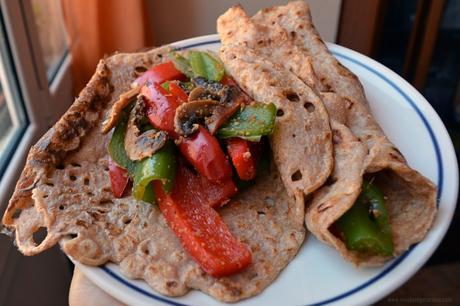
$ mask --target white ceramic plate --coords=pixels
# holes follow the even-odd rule
[[[438,201],[439,211],[433,227],[424,241],[414,246],[404,254],[380,268],[370,269],[358,269],[342,259],[332,248],[320,243],[312,235],[308,238],[295,258],[272,284],[260,294],[252,298],[241,301],[238,305],[367,305],[379,300],[404,283],[427,261],[441,241],[451,221],[455,208],[458,189],[458,167],[452,143],[444,126],[437,114],[423,96],[404,80],[392,71],[366,56],[334,44],[329,44],[330,49],[343,65],[347,67],[359,77],[364,86],[373,114],[389,138],[402,152],[411,166],[433,181],[438,187]],[[198,291],[193,291],[180,298],[165,297],[154,291],[143,281],[130,280],[122,275],[116,265],[110,264],[103,267],[89,267],[78,264],[81,270],[95,283],[108,293],[121,301],[130,305],[220,305],[216,300]],[[219,39],[217,35],[209,35],[190,39],[174,43],[175,47],[213,50],[218,51]]]

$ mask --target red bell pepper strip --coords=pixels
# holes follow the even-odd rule
[[[165,131],[174,138],[178,136],[174,129],[174,118],[176,109],[180,104],[176,96],[171,94],[157,83],[151,83],[149,82],[143,86],[140,93],[146,98],[146,102],[147,116],[149,120],[154,127]]]
[[[223,182],[231,177],[231,168],[229,163],[216,138],[209,133],[206,129],[200,126],[197,132],[190,137],[185,138],[181,138],[180,144],[178,145],[182,153],[200,174],[204,176],[212,182]],[[178,139],[179,135],[174,131],[174,119],[175,111],[180,103],[175,95],[169,93],[157,83],[148,83],[142,88],[141,93],[147,99],[147,117],[154,127],[166,131],[173,139]]]
[[[127,186],[129,181],[129,177],[128,172],[127,170],[120,167],[110,158],[109,159],[109,165],[108,163],[109,170],[109,174],[112,192],[115,197],[117,198],[121,198]]]
[[[229,163],[216,138],[209,133],[204,127],[199,126],[198,131],[189,137],[182,138],[178,146],[183,156],[194,166],[198,173],[204,176],[212,182],[223,182],[230,178],[232,174],[231,168]]]
[[[248,246],[237,240],[232,234],[217,212],[199,197],[193,199],[188,193],[200,185],[195,182],[188,180],[191,178],[183,171],[188,171],[183,167],[179,167],[176,178],[176,182],[170,195],[164,193],[161,183],[157,181],[153,181],[153,187],[161,210],[169,226],[179,239],[185,250],[189,253],[205,272],[215,277],[220,277],[230,275],[241,271],[251,264],[252,259],[252,255]]]
[[[256,159],[251,150],[251,144],[247,141],[243,139],[239,138],[231,138],[227,140],[227,147],[228,153],[237,172],[240,179],[245,180],[251,180],[255,178],[256,174]]]
[[[170,61],[164,63],[153,66],[133,82],[134,85],[141,86],[145,84],[148,80],[152,83],[157,83],[161,84],[166,81],[171,80],[185,80],[186,76],[181,72],[175,68],[174,64]]]
[[[176,96],[181,103],[187,102],[188,100],[188,96],[184,91],[177,83],[171,82],[169,85],[169,89],[170,93]]]
[[[222,206],[228,202],[233,195],[237,193],[237,188],[231,178],[221,183],[214,183],[210,181],[205,177],[189,169],[185,166],[181,166],[181,187],[188,190],[188,192],[184,194],[184,199],[188,201],[197,201],[201,203],[205,203],[214,208]]]

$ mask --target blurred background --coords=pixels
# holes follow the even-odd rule
[[[110,0],[0,0],[0,214],[4,211],[30,147],[66,110],[92,75],[99,59],[115,52],[131,52],[191,37],[215,33],[215,19],[230,6],[239,2],[252,14],[261,8],[287,2],[274,0],[230,1],[182,0]],[[315,24],[324,39],[350,48],[376,59],[403,77],[422,93],[442,118],[453,140],[457,153],[460,152],[460,0],[309,0]],[[0,235],[0,305],[66,305],[68,289],[74,268],[57,247],[43,254],[33,257],[22,257],[6,235]],[[418,298],[450,298],[449,303],[460,304],[460,279],[460,249],[457,244],[460,231],[460,216],[458,208],[445,240],[424,268],[405,285],[389,297],[384,298],[378,305],[395,305],[395,298],[413,297]],[[401,299],[397,305],[405,304]]]

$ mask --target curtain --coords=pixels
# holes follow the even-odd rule
[[[146,47],[150,36],[148,32],[146,12],[143,0],[61,0],[66,25],[70,43],[70,51],[72,55],[72,63],[75,93],[78,93],[86,84],[94,73],[98,61],[106,55],[110,55],[116,51],[125,52],[132,52]]]

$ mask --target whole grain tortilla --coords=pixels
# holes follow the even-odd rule
[[[15,241],[20,251],[26,255],[38,254],[59,242],[64,252],[83,264],[96,266],[109,262],[117,263],[125,276],[136,279],[144,279],[152,288],[165,295],[174,296],[183,295],[191,289],[198,289],[222,301],[233,302],[257,294],[269,285],[296,254],[305,237],[303,218],[305,213],[302,199],[295,200],[288,196],[276,169],[272,166],[269,172],[261,176],[253,187],[239,194],[219,212],[232,233],[251,248],[253,261],[249,268],[242,272],[228,277],[214,278],[204,273],[184,250],[176,237],[167,225],[157,206],[136,200],[130,196],[117,199],[112,195],[108,173],[107,145],[111,135],[101,134],[102,122],[112,105],[137,76],[136,72],[163,61],[171,48],[162,47],[145,53],[117,54],[101,61],[92,79],[63,117],[30,150],[26,164],[3,218],[3,224],[15,233]],[[37,241],[36,233],[44,229],[47,233],[44,241]]]
[[[285,49],[272,47],[268,39],[261,39],[265,32],[253,26],[243,9],[239,6],[234,6],[218,18],[217,26],[222,42],[220,50],[220,55],[226,69],[246,92],[257,101],[267,103],[274,103],[277,107],[278,111],[275,131],[270,138],[274,159],[289,194],[299,198],[309,194],[320,187],[331,173],[333,164],[332,151],[332,136],[327,112],[317,92],[307,85],[298,77],[291,71],[278,62],[286,58]],[[308,63],[302,67],[308,69]]]
[[[408,249],[411,245],[422,240],[431,226],[436,214],[436,188],[434,184],[415,170],[410,168],[402,155],[387,138],[373,117],[366,100],[363,88],[357,77],[340,63],[329,51],[313,25],[308,5],[303,1],[294,1],[286,5],[264,9],[251,18],[252,22],[260,27],[275,26],[282,28],[285,32],[278,37],[289,37],[290,42],[283,46],[296,45],[295,50],[303,55],[295,55],[282,59],[292,66],[300,65],[296,61],[300,58],[311,58],[314,73],[309,78],[318,78],[320,85],[316,89],[322,92],[323,99],[331,115],[338,111],[334,118],[343,124],[338,126],[333,123],[334,137],[342,140],[334,145],[335,167],[330,184],[323,187],[315,193],[307,209],[306,222],[308,229],[320,239],[336,248],[344,258],[358,265],[369,266],[380,265],[390,258],[348,251],[343,242],[331,233],[330,226],[353,205],[361,189],[361,184],[358,175],[367,177],[383,191],[386,197],[386,204],[389,211],[396,256]],[[362,147],[357,144],[362,143],[366,149],[364,159],[362,155]],[[303,77],[305,83],[316,84]]]

